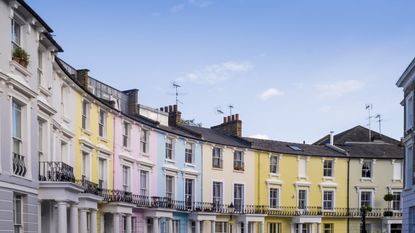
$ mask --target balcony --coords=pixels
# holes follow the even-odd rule
[[[25,156],[17,154],[18,153],[13,153],[13,174],[24,177],[25,176],[27,172],[27,168],[25,162]]]
[[[76,183],[83,187],[84,193],[94,194],[95,195],[102,196],[102,191],[103,190],[99,189],[98,184],[92,182],[88,180],[87,180],[85,176],[84,177],[83,175],[81,180],[76,180]]]
[[[62,182],[69,182],[74,183],[75,181],[74,173],[73,172],[73,168],[65,163],[61,162],[49,161],[41,161],[43,162],[39,162],[39,181],[43,181]]]

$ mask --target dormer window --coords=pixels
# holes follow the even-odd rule
[[[362,166],[362,178],[372,178],[372,161],[368,160],[364,160]]]

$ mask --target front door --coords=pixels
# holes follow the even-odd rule
[[[402,231],[402,225],[400,224],[391,224],[391,233],[401,233]]]

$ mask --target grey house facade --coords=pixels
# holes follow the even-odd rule
[[[405,147],[405,169],[403,199],[403,232],[407,233],[411,232],[415,232],[415,158],[414,147],[415,125],[414,109],[415,107],[414,95],[415,87],[415,58],[403,73],[396,84],[398,87],[403,88],[404,98],[401,104],[404,108],[404,136],[403,140]]]
[[[39,184],[38,179],[38,163],[39,159],[38,144],[38,115],[41,104],[39,100],[39,86],[42,74],[42,63],[49,61],[53,52],[61,50],[50,36],[51,28],[23,1],[0,0],[0,36],[1,40],[0,47],[0,149],[1,156],[0,165],[0,232],[40,232],[40,203],[38,197]],[[16,52],[24,50],[29,56],[29,63],[18,59]],[[25,55],[20,53],[20,57]]]

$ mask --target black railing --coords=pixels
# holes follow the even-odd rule
[[[18,153],[13,153],[13,173],[16,175],[25,177],[24,176],[26,175],[27,171],[26,165],[25,162],[25,157],[22,155],[16,154]]]
[[[98,184],[92,182],[88,180],[87,180],[85,176],[84,177],[83,175],[81,180],[76,180],[76,183],[81,186],[84,190],[84,193],[86,193],[98,195],[102,196],[102,189],[99,189]]]
[[[49,161],[43,161],[39,162],[39,181],[44,181],[65,182],[70,182],[74,183],[75,181],[74,173],[73,172],[73,168],[65,163],[61,162]]]

